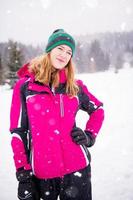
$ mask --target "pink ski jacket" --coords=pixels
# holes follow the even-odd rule
[[[50,178],[61,177],[66,174],[74,172],[84,168],[90,163],[90,157],[87,156],[87,148],[83,145],[78,145],[72,141],[71,134],[72,128],[76,126],[75,118],[78,111],[80,109],[88,113],[88,120],[85,129],[92,133],[92,137],[96,138],[97,135],[102,125],[104,117],[104,113],[101,102],[89,92],[87,88],[81,80],[76,80],[79,87],[79,92],[77,96],[71,97],[65,92],[66,82],[65,70],[60,70],[60,84],[54,91],[48,86],[35,81],[33,74],[30,74],[27,68],[28,64],[26,64],[19,70],[18,74],[20,78],[14,86],[11,106],[10,119],[10,130],[12,134],[12,138],[11,143],[14,155],[14,160],[16,169],[23,167],[25,169],[32,169],[35,176],[41,179]]]

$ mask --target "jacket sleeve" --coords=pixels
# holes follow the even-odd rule
[[[87,112],[89,114],[89,118],[86,124],[85,132],[86,131],[87,133],[87,131],[91,133],[94,138],[96,138],[96,137],[99,132],[103,122],[104,118],[104,116],[103,103],[97,99],[94,95],[89,92],[87,88],[83,83],[82,81],[78,81],[79,87],[80,85],[79,97],[80,105],[80,109]]]
[[[31,169],[31,167],[29,163],[28,150],[29,141],[28,140],[28,122],[26,106],[25,100],[23,95],[22,94],[22,85],[23,85],[25,81],[24,77],[23,79],[20,79],[15,85],[13,91],[11,106],[10,113],[10,131],[12,135],[11,144],[14,156],[14,161],[16,168],[16,169],[24,167],[22,168],[26,169]]]

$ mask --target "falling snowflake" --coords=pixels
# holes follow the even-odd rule
[[[12,13],[12,11],[11,10],[7,10],[6,13],[7,15],[8,13],[8,15]]]
[[[68,187],[65,191],[65,192],[68,197],[75,198],[78,194],[78,190],[75,186],[72,186]]]
[[[94,133],[94,134],[96,137],[98,133]]]
[[[81,49],[85,46],[82,44],[78,47]]]
[[[56,129],[55,131],[54,129],[54,133],[59,134],[60,134],[60,131]]]
[[[18,60],[15,60],[16,65],[18,62]]]
[[[123,22],[120,27],[123,32],[126,28],[126,24],[127,23]]]
[[[45,112],[43,111],[40,113],[43,115],[45,115]]]
[[[35,127],[35,125],[30,126],[32,127],[33,130]]]
[[[49,140],[54,141],[54,138],[52,137],[49,138],[51,139]]]
[[[34,107],[35,110],[40,110],[41,109],[41,105],[39,104],[35,104]]]
[[[23,193],[25,194],[28,194],[29,192],[27,190]]]
[[[40,0],[43,8],[46,9],[50,6],[51,3],[50,0]]]
[[[79,172],[75,172],[74,175],[80,177],[82,177],[82,174]]]
[[[47,191],[45,193],[46,196],[50,195],[50,193],[51,192]]]
[[[94,62],[94,58],[92,56],[90,59],[91,62]]]
[[[55,119],[51,118],[48,123],[51,125],[55,125]]]
[[[30,172],[30,176],[34,175],[33,174],[33,172]]]
[[[11,46],[8,46],[8,50],[12,49],[11,48]]]

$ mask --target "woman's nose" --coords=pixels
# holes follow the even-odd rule
[[[62,51],[61,54],[62,57],[66,57],[67,56],[67,52],[66,51]]]

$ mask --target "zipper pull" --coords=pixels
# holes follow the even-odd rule
[[[64,117],[64,108],[63,97],[61,93],[60,96],[60,111],[61,117]]]

